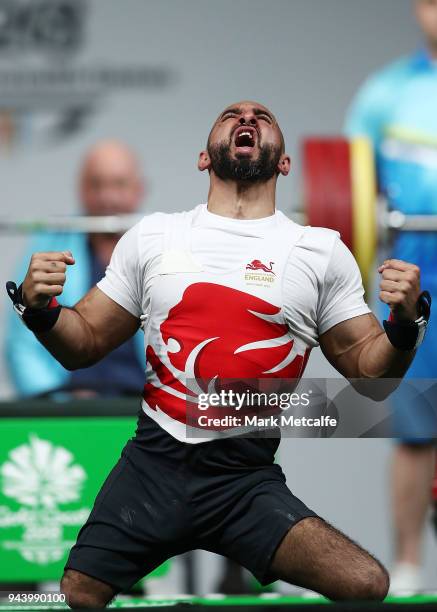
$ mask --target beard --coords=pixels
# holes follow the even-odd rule
[[[242,157],[233,159],[230,153],[230,145],[224,142],[212,145],[208,145],[208,151],[211,161],[211,168],[218,177],[223,180],[232,180],[250,183],[259,183],[266,182],[272,178],[277,172],[277,167],[281,154],[281,149],[270,144],[261,145],[258,158],[254,160],[246,157]]]

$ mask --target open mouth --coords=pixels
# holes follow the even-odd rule
[[[255,146],[256,142],[256,136],[257,134],[255,129],[251,128],[243,127],[239,127],[236,131],[234,138],[235,146],[239,149],[251,149]]]

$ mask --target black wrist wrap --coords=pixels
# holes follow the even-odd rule
[[[16,284],[11,281],[7,281],[6,286],[8,294],[13,303],[14,309],[21,318],[25,324],[32,332],[37,333],[46,332],[53,328],[59,317],[62,307],[57,301],[55,297],[52,298],[47,306],[39,309],[30,308],[23,306],[22,285],[17,288]]]
[[[418,347],[423,340],[431,311],[431,294],[427,291],[423,291],[418,298],[417,309],[420,317],[415,321],[400,321],[396,322],[392,320],[383,320],[384,329],[391,344],[396,348],[402,350],[412,350]]]

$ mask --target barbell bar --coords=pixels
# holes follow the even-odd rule
[[[0,217],[0,233],[24,234],[42,232],[89,233],[101,233],[116,234],[123,233],[129,229],[145,215],[138,214],[128,214],[130,215],[86,216],[50,216],[43,218],[26,217],[28,218]]]
[[[133,215],[93,216],[49,216],[42,218],[25,217],[15,218],[11,216],[5,217],[0,217],[0,233],[18,234],[30,234],[40,232],[90,233],[100,233],[117,234],[127,231],[145,215]],[[384,230],[401,231],[437,232],[437,215],[406,215],[398,211],[383,211],[378,219],[378,227]],[[305,213],[291,210],[288,215],[295,223],[305,224],[309,221]]]
[[[24,218],[0,217],[0,233],[23,234],[58,231],[68,233],[103,233],[116,234],[127,231],[145,215],[133,215],[93,216],[51,216],[37,219],[30,217]],[[428,231],[437,232],[437,215],[406,215],[398,211],[382,211],[382,217],[378,218],[378,226],[384,230],[415,231],[423,232]],[[288,215],[295,223],[305,224],[309,221],[305,213],[292,210]]]

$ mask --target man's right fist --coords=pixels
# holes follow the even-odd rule
[[[64,284],[66,279],[66,273],[67,265],[73,265],[75,261],[70,251],[63,252],[49,252],[33,253],[27,273],[22,285],[22,293],[24,306],[37,309],[46,307],[53,296],[57,296],[62,293]]]

